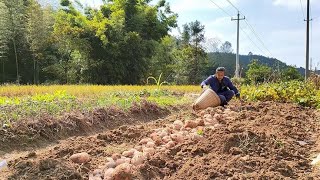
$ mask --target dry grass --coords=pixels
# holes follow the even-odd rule
[[[83,85],[63,85],[37,86],[31,85],[23,86],[10,85],[6,86],[0,86],[0,96],[12,97],[31,96],[38,94],[45,94],[47,93],[52,94],[58,91],[64,91],[68,94],[73,95],[79,97],[91,97],[100,96],[112,92],[134,92],[145,91],[143,90],[149,91],[157,89],[157,86],[132,86],[128,85],[122,86],[117,86]],[[161,89],[163,90],[167,90],[171,91],[184,93],[189,92],[200,92],[200,86],[162,86]]]

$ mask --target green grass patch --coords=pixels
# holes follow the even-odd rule
[[[74,111],[87,112],[97,108],[116,106],[126,111],[134,104],[138,104],[143,100],[155,103],[162,107],[186,104],[191,102],[191,100],[183,96],[179,96],[168,90],[148,90],[144,89],[137,91],[113,91],[101,93],[99,95],[79,96],[72,95],[64,91],[57,91],[53,93],[35,94],[30,96],[12,97],[0,97],[0,123],[5,124],[9,126],[13,122],[23,118],[36,119],[40,118],[45,114],[52,116],[59,116],[65,113]]]

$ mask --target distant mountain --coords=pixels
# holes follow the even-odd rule
[[[231,77],[233,77],[234,76],[235,68],[236,55],[232,53],[221,53],[218,52],[214,53],[208,53],[209,63],[214,65],[214,68],[221,66],[225,67],[227,71],[227,75]],[[255,55],[251,54],[253,55],[240,55],[239,58],[240,63],[240,67],[242,70],[242,76],[245,76],[244,72],[248,70],[248,64],[250,64],[251,60],[257,59],[261,63],[273,68],[277,68],[282,69],[288,67],[288,65],[280,60],[259,55]]]
[[[296,69],[300,72],[300,74],[304,76],[305,74],[305,69],[306,68],[300,67]],[[318,70],[317,69],[316,74],[320,74],[320,70]]]

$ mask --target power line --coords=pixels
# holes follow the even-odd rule
[[[261,51],[264,55],[266,53],[255,43],[244,29],[240,26],[241,31],[242,31],[251,42],[259,51],[260,49],[260,53]]]
[[[256,32],[253,27],[248,21],[247,18],[245,21],[246,23],[250,28],[253,33],[263,46],[272,57],[273,57],[273,55],[270,51],[266,46],[265,44]]]
[[[229,0],[227,0],[231,6],[232,6],[239,12],[241,11]]]
[[[270,51],[266,46],[265,44],[256,32],[252,26],[248,21],[249,20],[245,19],[246,24],[248,25],[253,33],[260,42],[264,48],[265,48],[270,55],[273,56],[273,55]],[[240,12],[239,8],[238,8],[229,0],[227,0],[228,3],[239,12]],[[242,15],[244,15],[243,13]]]
[[[303,9],[302,1],[300,0],[300,3],[302,15],[305,20],[306,18],[305,13]]]
[[[233,16],[230,14],[221,7],[215,2],[213,0],[209,0],[214,4],[216,5],[214,6],[216,6],[226,14],[231,17]]]
[[[250,29],[258,40],[271,56],[273,57],[273,55],[270,51],[266,46],[262,40],[258,35],[251,24],[249,22],[246,18],[245,21],[247,25],[248,25]],[[231,17],[233,16],[225,10],[215,2],[212,0],[210,0],[211,2],[226,14]],[[238,11],[241,12],[230,0],[227,0],[228,3],[234,8]],[[245,34],[249,37],[249,36],[246,32]],[[254,43],[256,47],[258,46]],[[252,42],[253,42],[251,38],[250,38]],[[240,14],[244,15],[243,13]],[[259,47],[258,50],[259,48],[261,52],[261,50]],[[263,50],[262,52],[264,52]]]

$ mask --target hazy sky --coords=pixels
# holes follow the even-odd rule
[[[240,30],[240,54],[247,54],[251,51],[255,54],[259,54],[267,56],[272,56],[281,60],[291,65],[305,66],[305,42],[306,22],[304,22],[304,16],[306,16],[306,0],[302,0],[304,15],[301,9],[300,0],[231,0],[234,4],[245,15],[247,19],[261,39],[271,54],[264,47],[254,35],[247,24],[243,21],[240,22],[242,28],[248,35]],[[229,14],[236,15],[237,11],[225,0],[167,0],[170,4],[173,11],[179,14],[178,22],[179,26],[188,22],[199,20],[205,27],[205,36],[208,38],[218,38],[222,41],[229,41],[233,44],[233,49],[236,50],[236,21],[231,21],[231,17],[227,15],[215,6],[213,2],[217,3],[220,6]],[[320,0],[311,0],[311,14],[314,19],[312,22],[311,51],[310,56],[315,64],[320,61]],[[81,0],[85,4],[98,7],[102,0]],[[172,34],[176,35],[178,30],[173,30]],[[253,43],[249,40],[248,36],[252,39]],[[254,43],[259,47],[257,48]]]

